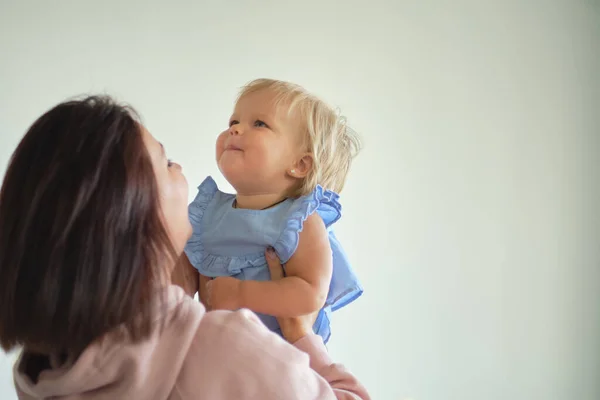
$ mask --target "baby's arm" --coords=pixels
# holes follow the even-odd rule
[[[328,292],[332,274],[332,254],[327,230],[323,221],[318,214],[314,213],[307,218],[300,233],[298,248],[285,266],[286,277],[277,281],[240,281],[240,297],[241,307],[250,309],[256,312],[279,317],[293,317],[307,314],[319,310],[324,304]]]

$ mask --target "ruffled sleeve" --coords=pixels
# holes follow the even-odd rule
[[[349,304],[361,296],[363,292],[363,288],[357,276],[353,270],[346,253],[332,230],[329,231],[329,236],[333,257],[333,272],[328,295],[326,301],[326,305],[331,306],[332,312]]]
[[[319,213],[328,228],[341,217],[341,205],[339,202],[339,195],[332,191],[323,189],[319,184],[311,194],[298,198],[292,206],[284,224],[281,234],[275,244],[274,247],[282,263],[286,263],[296,251],[299,243],[299,235],[307,218],[315,212]]]
[[[198,187],[198,192],[195,198],[188,208],[189,217],[193,230],[192,236],[187,243],[184,250],[190,262],[196,269],[200,269],[204,258],[204,248],[202,238],[202,221],[205,211],[217,192],[218,188],[215,182],[211,177],[207,177]]]
[[[312,214],[316,212],[320,215],[329,231],[329,237],[333,258],[333,266],[332,277],[325,305],[333,311],[343,307],[356,299],[363,293],[363,289],[358,278],[351,267],[349,260],[339,241],[336,237],[331,226],[341,218],[341,208],[338,194],[328,190],[324,190],[320,185],[310,194],[297,199],[291,208],[287,218],[282,232],[274,247],[283,264],[286,263],[297,250],[304,221]]]

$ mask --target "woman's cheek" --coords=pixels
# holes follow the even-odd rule
[[[184,224],[188,227],[188,231],[186,235],[186,241],[191,236],[192,232],[192,228],[188,213],[188,206],[189,186],[186,178],[181,174],[182,180],[181,178],[180,191],[180,206],[181,212],[182,224]]]

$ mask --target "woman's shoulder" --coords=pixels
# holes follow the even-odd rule
[[[212,311],[205,314],[199,326],[194,340],[181,370],[175,390],[182,399],[187,398],[204,397],[213,399],[250,398],[274,399],[279,398],[303,398],[294,382],[299,381],[303,385],[312,379],[308,355],[288,343],[279,336],[269,331],[249,309],[237,311]]]
[[[210,358],[220,363],[224,360],[234,361],[238,359],[246,362],[254,356],[260,360],[265,352],[275,354],[285,354],[281,361],[288,360],[290,352],[302,358],[304,355],[279,336],[272,333],[252,311],[245,309],[234,311],[219,310],[207,312],[203,304],[189,296],[178,286],[172,285],[169,289],[169,306],[172,311],[166,312],[167,318],[163,321],[168,330],[177,331],[184,336],[190,336],[189,348],[187,358],[195,359],[195,365],[206,364]],[[193,353],[199,352],[203,355],[197,359]]]
[[[217,400],[255,398],[270,400],[285,398],[293,399],[358,398],[369,399],[368,395],[357,380],[342,367],[333,364],[320,337],[311,334],[303,338],[294,346],[267,329],[253,312],[244,309],[236,311],[212,311],[203,314],[188,350],[170,399],[208,398]],[[185,306],[192,306],[193,298],[184,299]],[[332,388],[339,385],[339,390]]]
[[[193,337],[190,346],[201,348],[205,359],[212,350],[219,349],[214,355],[219,358],[235,356],[236,351],[243,351],[243,349],[254,349],[256,345],[269,343],[276,348],[281,347],[294,351],[293,347],[279,336],[269,331],[255,313],[247,309],[242,309],[235,311],[218,310],[207,312],[203,304],[197,300],[187,295],[179,286],[171,285],[168,290],[168,311],[162,323],[170,329],[177,329],[185,327],[184,331],[191,331]],[[223,350],[230,347],[230,351]]]
[[[290,351],[295,352],[295,348],[279,336],[269,331],[256,314],[246,308],[235,311],[229,311],[221,310],[205,313],[198,327],[195,338],[195,345],[203,349],[204,359],[213,357],[221,361],[228,360],[232,362],[248,362],[255,356],[258,364],[264,353],[277,353]]]

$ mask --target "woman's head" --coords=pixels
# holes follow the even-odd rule
[[[223,174],[238,191],[245,185],[252,190],[289,189],[289,196],[298,196],[308,194],[319,184],[327,189],[340,192],[343,187],[351,163],[361,146],[358,135],[346,125],[345,119],[326,103],[296,84],[270,79],[257,79],[243,87],[236,102],[235,110],[230,120],[230,128],[221,134],[217,142],[217,161]]]
[[[124,323],[135,340],[150,333],[152,307],[152,292],[165,283],[171,267],[192,231],[187,218],[187,185],[178,166],[167,161],[161,146],[141,125],[134,111],[105,97],[90,97],[60,104],[44,114],[31,126],[11,158],[0,193],[0,330],[0,344],[6,351],[20,344],[46,352],[59,351],[78,352],[99,336]]]

